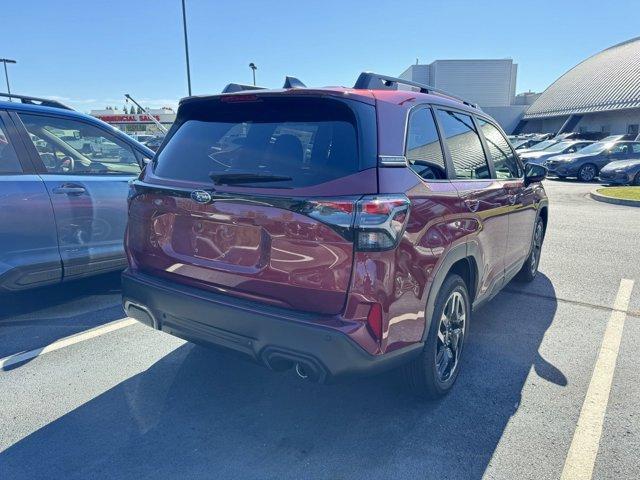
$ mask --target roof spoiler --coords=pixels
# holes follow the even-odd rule
[[[23,104],[37,105],[42,106],[58,108],[68,110],[75,110],[61,102],[54,100],[36,97],[21,95],[12,94],[6,93],[0,93],[0,97],[19,100]]]
[[[262,90],[267,88],[265,87],[261,87],[253,85],[249,85],[236,83],[230,83],[223,89],[222,93],[235,93],[243,91],[252,90]]]
[[[235,93],[244,91],[257,90],[262,90],[267,88],[253,85],[242,84],[236,83],[230,83],[223,89],[222,93]],[[297,88],[304,88],[307,86],[301,81],[297,77],[287,76],[286,75],[284,84],[282,88],[284,89]]]
[[[283,87],[284,89],[293,88],[305,88],[306,86],[304,83],[297,78],[296,77],[286,76],[285,78],[285,82]]]
[[[479,108],[477,105],[455,95],[428,85],[404,79],[368,72],[362,72],[359,76],[353,88],[356,89],[379,89],[398,90],[399,85],[403,85],[415,88],[422,93],[429,94],[434,94],[456,100],[474,108]]]

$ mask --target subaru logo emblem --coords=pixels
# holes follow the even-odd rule
[[[209,203],[212,199],[212,198],[211,194],[203,190],[196,190],[191,193],[191,199],[198,203],[203,204]]]

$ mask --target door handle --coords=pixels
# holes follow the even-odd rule
[[[86,189],[80,185],[70,184],[64,184],[61,186],[53,189],[53,193],[58,194],[74,195],[76,196],[81,194],[86,193]]]
[[[480,201],[478,200],[474,200],[466,199],[468,200],[464,200],[464,202],[468,209],[472,212],[477,212],[478,209],[480,205]]]

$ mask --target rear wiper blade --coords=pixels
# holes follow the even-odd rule
[[[244,173],[217,173],[213,172],[209,176],[217,185],[228,184],[250,183],[265,182],[271,182],[288,181],[292,180],[292,177],[266,174]]]

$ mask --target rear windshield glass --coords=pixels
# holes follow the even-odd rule
[[[359,150],[358,113],[343,101],[314,98],[256,98],[251,101],[223,102],[216,100],[183,105],[183,122],[156,158],[154,173],[160,177],[207,183],[214,181],[242,186],[273,188],[290,188],[314,185],[357,172],[364,167]],[[359,108],[370,107],[373,116],[373,107],[362,104]]]

